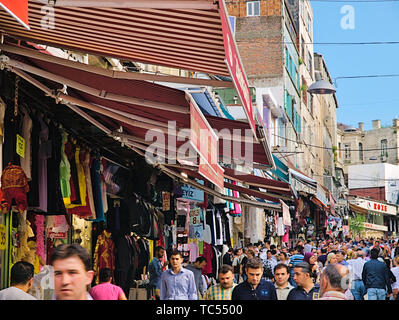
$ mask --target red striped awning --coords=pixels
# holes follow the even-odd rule
[[[8,14],[4,11],[0,11],[0,29],[2,33],[16,38],[50,46],[133,61],[194,71],[198,71],[212,74],[229,76],[229,71],[225,62],[225,53],[221,20],[218,6],[213,0],[179,1],[100,1],[96,0],[76,1],[69,1],[57,0],[53,7],[39,0],[29,0],[29,20],[30,30],[27,30]]]

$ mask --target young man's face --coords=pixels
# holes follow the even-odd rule
[[[177,269],[181,268],[183,262],[183,258],[179,255],[172,255],[170,258],[170,265],[172,269]]]
[[[86,271],[84,264],[78,256],[74,256],[64,259],[56,260],[53,262],[54,272],[54,284],[57,300],[82,300],[86,299],[87,290],[87,286],[91,284],[94,274],[94,270]]]
[[[159,259],[163,257],[164,255],[164,251],[165,250],[161,249],[157,252],[157,258]]]
[[[261,268],[247,268],[246,271],[248,278],[248,282],[253,285],[258,285],[261,279],[263,273],[263,269]]]
[[[280,286],[281,286],[287,283],[288,279],[289,279],[289,275],[286,269],[287,268],[280,268],[275,271],[275,280],[277,285]]]
[[[234,276],[232,272],[230,271],[226,272],[228,273],[224,273],[226,274],[219,273],[219,280],[220,284],[224,289],[228,289],[232,287],[233,285]]]

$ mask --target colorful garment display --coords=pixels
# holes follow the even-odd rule
[[[108,268],[115,271],[115,246],[114,242],[111,237],[111,233],[104,230],[98,237],[97,239],[94,256],[94,263],[93,268],[96,273],[96,283],[99,283],[99,270],[102,268]]]

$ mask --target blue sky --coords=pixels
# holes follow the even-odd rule
[[[311,1],[314,17],[314,37],[313,42],[358,42],[399,41],[399,1],[387,2],[329,2]],[[364,122],[366,131],[371,129],[371,120],[380,119],[382,126],[392,126],[392,118],[399,117],[399,77],[390,77],[387,78],[337,79],[337,96],[339,106],[337,110],[337,121],[357,127],[358,122]],[[314,51],[323,55],[332,78],[340,77],[366,75],[399,74],[399,43],[397,44],[369,45],[332,45],[314,44]],[[341,8],[346,5],[354,7],[354,29],[342,29],[340,20],[347,15],[341,13]]]

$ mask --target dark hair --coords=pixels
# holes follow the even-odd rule
[[[99,280],[102,284],[102,282],[107,282],[111,279],[112,275],[112,270],[108,268],[101,268],[99,274]]]
[[[160,251],[161,250],[165,250],[165,248],[161,246],[156,246],[158,247],[155,247],[154,253],[156,253]]]
[[[274,255],[278,252],[274,249],[269,250],[271,251],[272,255]]]
[[[250,249],[248,249],[247,254],[249,253],[250,254],[253,256],[255,256],[255,251]]]
[[[278,253],[283,255],[285,259],[287,258],[287,254],[284,252],[282,252]]]
[[[182,258],[183,257],[181,252],[179,250],[175,249],[170,253],[169,260],[172,256],[177,255],[178,255]]]
[[[63,260],[71,257],[76,256],[82,261],[85,267],[86,271],[92,270],[91,269],[91,259],[90,255],[87,250],[78,244],[77,243],[73,243],[71,244],[62,244],[56,247],[53,252],[51,259],[51,265],[53,265],[56,260]]]
[[[379,254],[379,249],[375,248],[374,248],[370,250],[370,255],[371,259],[377,259]]]
[[[19,261],[14,264],[11,269],[11,275],[10,284],[13,285],[22,284],[26,284],[29,280],[33,278],[34,274],[34,267],[31,263],[23,261]]]
[[[294,266],[294,268],[301,268],[302,270],[302,272],[307,273],[310,275],[312,275],[312,272],[310,264],[304,261],[301,262]]]
[[[204,257],[202,256],[200,256],[196,258],[195,263],[199,262],[200,263],[201,263],[208,260]]]
[[[303,248],[301,245],[297,245],[295,248],[295,250],[299,251],[297,252],[302,252]]]
[[[277,249],[276,248],[276,245],[272,244],[271,246],[270,244],[270,249],[273,250]]]
[[[277,264],[274,268],[274,274],[276,271],[277,270],[285,268],[287,272],[288,275],[289,273],[289,268],[286,264],[282,263]]]
[[[327,248],[323,247],[322,249],[321,247],[321,253],[327,253]]]
[[[253,257],[255,258],[249,258],[245,266],[245,269],[249,269],[250,268],[255,269],[262,268],[263,270],[263,264],[261,259],[257,257]]]
[[[221,274],[225,274],[229,272],[230,270],[233,274],[234,273],[233,270],[232,266],[225,264],[223,265],[219,268],[219,269],[218,273]]]

